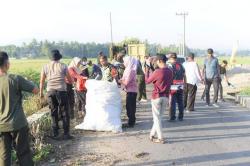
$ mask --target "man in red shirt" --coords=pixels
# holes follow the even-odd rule
[[[165,142],[163,138],[162,129],[162,125],[161,118],[164,111],[166,110],[168,101],[169,92],[173,77],[173,72],[167,67],[166,63],[167,59],[166,56],[162,55],[158,55],[157,58],[157,65],[159,68],[154,71],[150,76],[149,71],[149,70],[150,69],[146,68],[145,77],[146,84],[154,83],[154,88],[152,94],[151,101],[152,107],[153,121],[153,126],[150,135],[150,139],[152,142],[159,143],[163,143]],[[155,137],[155,134],[157,134],[157,137]]]

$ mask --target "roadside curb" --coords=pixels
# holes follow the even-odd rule
[[[29,126],[31,137],[32,138],[31,141],[32,144],[34,149],[38,149],[44,145],[44,138],[45,136],[49,131],[51,127],[51,122],[50,113],[48,107],[45,107],[43,108],[37,112],[33,114],[28,117],[27,118],[27,119]]]
[[[27,117],[28,123],[30,127],[35,123],[45,116],[48,116],[49,114],[49,112],[48,107],[45,107],[43,108],[37,112]]]
[[[248,95],[236,95],[235,100],[235,101],[244,107],[250,108],[250,96]]]

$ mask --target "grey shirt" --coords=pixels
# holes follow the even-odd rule
[[[60,91],[66,91],[66,84],[65,79],[67,71],[67,65],[64,64],[58,61],[53,61],[43,67],[42,72],[46,75],[47,81],[47,91],[51,91],[55,90]]]
[[[216,57],[212,57],[210,58],[206,58],[204,62],[205,76],[208,79],[212,79],[220,77],[219,70],[219,63],[217,58]]]

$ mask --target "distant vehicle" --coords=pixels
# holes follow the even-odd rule
[[[142,61],[143,61],[146,54],[146,48],[145,44],[128,44],[128,55],[134,56],[135,57]]]
[[[146,54],[146,45],[144,44],[131,44],[125,45],[125,44],[122,46],[116,45],[110,46],[109,51],[110,49],[109,53],[110,51],[110,55],[111,61],[114,57],[114,55],[119,53],[119,51],[124,50],[126,51],[128,55],[132,56],[141,60],[142,61],[143,61]]]
[[[186,62],[186,58],[185,57],[181,55],[177,55],[177,62],[181,64],[184,64],[182,63]],[[169,61],[166,63],[170,65]]]
[[[177,62],[181,64],[184,64],[182,63],[186,62],[186,58],[183,56],[177,56]]]

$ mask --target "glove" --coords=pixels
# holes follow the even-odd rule
[[[232,84],[228,82],[228,84],[227,82],[228,86],[231,86]]]

